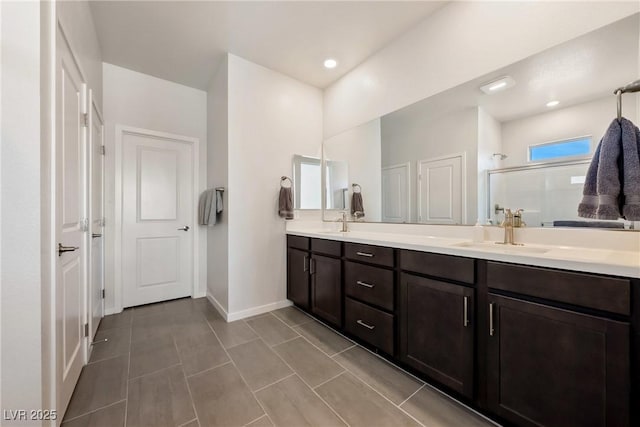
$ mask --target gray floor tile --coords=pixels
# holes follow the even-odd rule
[[[341,366],[325,354],[310,344],[304,338],[300,337],[295,339],[273,347],[273,350],[277,352],[296,372],[304,381],[312,387],[314,387],[334,377],[345,370]]]
[[[147,426],[162,427],[176,427],[195,418],[195,414],[184,374],[180,366],[176,366],[129,381],[127,415],[127,427],[143,427]]]
[[[157,313],[135,318],[134,317],[132,328],[132,342],[151,339],[152,338],[161,338],[166,336],[170,336],[173,330],[173,319],[168,313]]]
[[[315,321],[295,327],[294,329],[316,346],[330,356],[332,356],[354,345],[355,344],[316,321]]]
[[[157,338],[150,339],[132,343],[130,365],[129,378],[133,378],[175,365],[180,362],[172,336],[170,335]]]
[[[271,312],[277,317],[290,326],[295,326],[299,325],[313,321],[311,317],[305,314],[300,310],[292,306],[283,308]]]
[[[348,350],[334,357],[334,359],[352,373],[371,386],[390,400],[399,405],[421,387],[423,383],[394,366],[358,346]]]
[[[264,340],[267,344],[272,346],[293,338],[299,335],[293,330],[280,320],[271,314],[267,314],[265,315],[259,316],[246,321],[248,325],[256,331]]]
[[[126,398],[126,382],[128,359],[127,355],[113,358],[86,365],[83,369],[68,408],[66,412],[65,417],[70,419],[87,413],[97,409],[117,402]]]
[[[222,366],[188,378],[187,380],[192,393],[199,422],[202,427],[211,426],[243,426],[261,416],[264,412],[232,363]]]
[[[218,315],[219,316],[208,316],[209,323],[222,343],[225,348],[228,348],[251,341],[258,338],[257,334],[242,320],[228,323]]]
[[[200,427],[200,426],[197,419],[195,419],[191,421],[179,427]]]
[[[366,427],[373,426],[418,426],[419,424],[351,374],[345,373],[317,388],[318,393],[349,425],[355,427],[362,426]]]
[[[417,393],[401,406],[406,411],[422,423],[428,426],[439,427],[452,427],[456,426],[475,427],[495,426],[487,420],[451,399],[434,390],[430,386],[426,386]]]
[[[256,396],[261,402],[263,407],[276,426],[334,426],[345,425],[333,411],[296,375],[294,375],[257,392]]]
[[[175,337],[198,336],[211,331],[211,328],[206,320],[205,316],[200,312],[195,311],[190,313],[184,313],[174,316],[172,332]]]
[[[202,312],[205,307],[205,304],[209,304],[207,298],[198,298],[196,299],[189,297],[183,298],[165,302],[165,309],[173,315],[195,312]]]
[[[228,350],[230,356],[251,389],[255,390],[268,385],[293,373],[281,359],[261,340],[259,339],[233,347]]]
[[[116,328],[122,328],[131,327],[132,323],[133,315],[133,309],[129,308],[124,310],[120,313],[106,316],[101,319],[98,330],[104,330]]]
[[[113,405],[103,408],[91,413],[61,424],[64,427],[124,427],[125,417],[126,402],[122,401]]]
[[[273,427],[274,425],[271,421],[267,415],[265,415],[248,424],[247,423],[247,427]]]
[[[162,301],[157,303],[149,304],[133,307],[133,315],[134,319],[150,315],[163,314],[168,313],[166,305]]]
[[[192,335],[176,336],[175,340],[178,351],[179,357],[186,375],[192,375],[197,373],[220,365],[229,361],[229,359],[224,349],[211,330],[203,334],[197,335]]]
[[[93,362],[109,358],[120,355],[129,353],[131,340],[131,328],[113,328],[115,329],[100,330],[95,334],[94,341],[95,343],[92,347],[90,362]],[[107,342],[100,342],[106,338]]]

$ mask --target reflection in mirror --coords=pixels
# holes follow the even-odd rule
[[[348,164],[346,161],[330,160],[325,160],[325,181],[326,185],[325,192],[325,197],[327,209],[340,210],[345,210],[349,209],[349,203],[348,199],[349,195],[349,183]]]
[[[321,209],[321,159],[299,155],[294,155],[293,160],[293,171],[294,203],[295,209],[304,210],[314,209],[317,210]]]
[[[524,217],[529,226],[585,225],[577,215],[577,207],[581,198],[584,176],[600,138],[616,115],[615,89],[640,77],[639,54],[640,14],[635,14],[611,24],[393,112],[326,140],[324,144],[325,159],[348,162],[349,180],[361,184],[367,221],[448,224],[500,223],[504,217],[501,208],[524,209]],[[636,123],[640,124],[640,93],[623,95],[623,115]]]

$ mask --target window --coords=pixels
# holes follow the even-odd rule
[[[591,136],[583,137],[529,146],[529,161],[533,162],[548,161],[552,160],[573,158],[586,156],[591,154]]]

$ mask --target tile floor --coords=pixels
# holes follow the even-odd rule
[[[96,344],[89,364],[84,368],[65,416],[64,427],[204,426],[429,426],[491,426],[490,422],[340,335],[293,307],[289,307],[227,324],[205,298],[195,300],[188,298],[130,309],[102,320],[95,340],[108,339],[106,343]]]

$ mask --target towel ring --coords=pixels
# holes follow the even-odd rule
[[[293,184],[292,179],[286,176],[282,176],[281,179],[280,186],[283,188],[291,188]],[[289,182],[289,186],[284,185],[284,183],[288,180]]]
[[[355,193],[361,193],[361,186],[359,184],[353,183],[352,185],[354,194]]]
[[[225,188],[223,187],[216,187],[215,190],[217,192],[225,193],[223,192],[225,192]]]
[[[622,89],[618,89],[615,93],[617,97],[617,117],[618,121],[620,121],[622,117]]]

